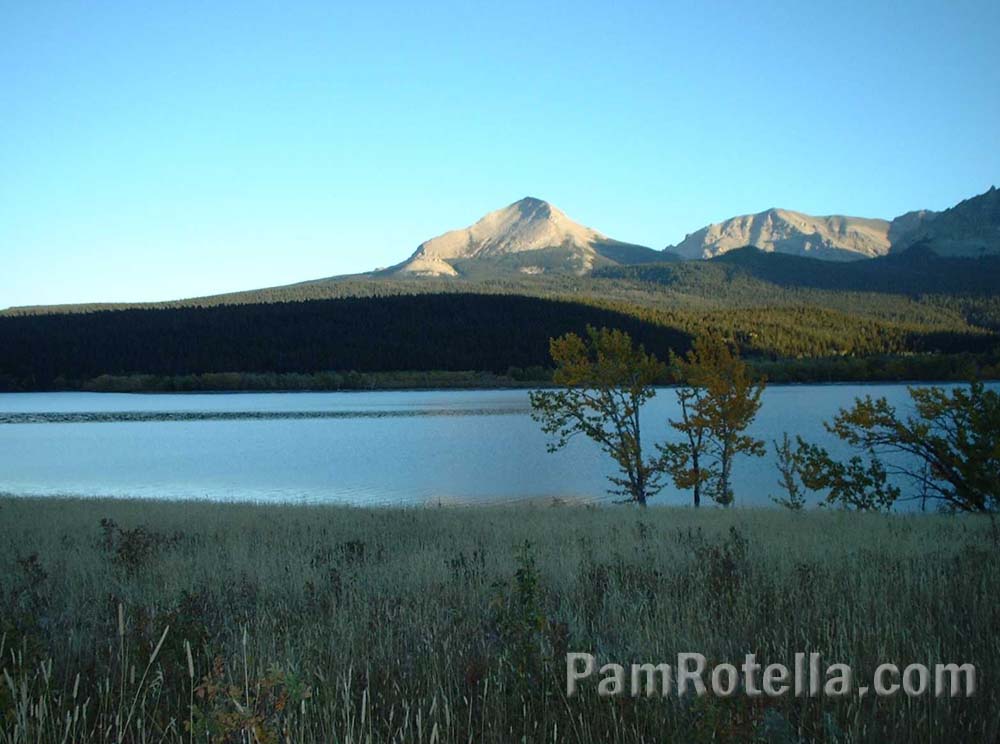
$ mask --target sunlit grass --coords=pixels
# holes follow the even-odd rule
[[[542,506],[381,509],[131,501],[0,498],[0,605],[3,609],[0,742],[125,741],[622,741],[990,741],[998,728],[994,669],[1000,660],[1000,562],[986,520],[930,515],[889,516],[823,512],[792,514],[773,510]],[[845,662],[869,678],[878,663],[974,662],[981,688],[976,698],[809,699],[602,699],[588,683],[574,699],[563,696],[566,650],[595,652],[601,662],[673,661],[679,651],[701,651],[713,662],[740,662],[746,653],[790,665],[795,652],[819,651],[826,663]]]

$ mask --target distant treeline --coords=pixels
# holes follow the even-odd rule
[[[412,390],[417,389],[485,389],[535,387],[551,383],[552,371],[545,367],[537,366],[526,368],[511,368],[505,373],[474,371],[443,371],[439,370],[383,372],[331,371],[304,373],[217,372],[183,375],[102,375],[96,378],[68,383],[68,389],[92,392],[189,392],[316,391]]]
[[[752,359],[750,365],[756,373],[764,375],[770,383],[877,382],[942,382],[946,381],[963,382],[973,379],[1000,379],[1000,350],[982,353],[881,355],[868,357],[854,357],[848,356],[777,360]]]
[[[525,368],[511,367],[504,373],[481,371],[445,371],[441,370],[376,372],[332,371],[301,373],[219,372],[179,375],[132,374],[124,375],[103,374],[93,379],[60,381],[58,387],[62,389],[98,392],[301,391],[361,391],[366,390],[524,388],[551,385],[552,369],[540,365]],[[756,373],[762,374],[772,383],[963,381],[971,379],[1000,379],[1000,353],[984,354],[920,354],[868,357],[832,357],[774,360],[754,358],[748,361]],[[657,383],[668,385],[676,382],[668,375]]]
[[[511,295],[443,294],[228,306],[122,310],[87,313],[12,316],[0,317],[0,389],[25,390],[78,388],[104,377],[143,375],[172,378],[216,373],[305,374],[328,372],[478,371],[510,376],[510,369],[546,368],[549,364],[548,339],[571,331],[582,332],[587,324],[621,328],[664,359],[671,349],[682,353],[690,344],[690,336],[682,331],[594,305]],[[353,387],[358,378],[343,377],[343,387]]]

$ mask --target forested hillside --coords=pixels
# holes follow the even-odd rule
[[[887,379],[965,376],[967,369],[991,375],[1000,341],[1000,256],[977,259],[941,258],[918,248],[899,255],[844,264],[746,249],[711,260],[607,267],[590,276],[527,276],[485,281],[450,278],[341,277],[244,293],[141,306],[84,305],[62,308],[19,308],[0,314],[0,385],[18,390],[67,386],[102,375],[185,375],[222,372],[261,373],[467,371],[502,373],[510,368],[546,367],[548,338],[590,323],[624,328],[664,356],[668,347],[682,348],[691,336],[713,330],[736,342],[746,354],[781,379]],[[919,360],[913,354],[946,355],[950,362]],[[903,361],[851,363],[890,356]]]
[[[749,247],[731,251],[709,261],[651,264],[600,268],[594,276],[657,282],[666,285],[683,285],[692,281],[716,284],[720,288],[738,276],[750,277],[785,288],[807,288],[840,291],[873,292],[914,296],[931,293],[944,294],[996,294],[1000,289],[1000,256],[990,256],[979,259],[939,257],[924,246],[918,245],[903,253],[867,260],[844,262],[827,262],[807,257],[768,252]]]
[[[420,294],[512,294],[678,312],[704,313],[731,309],[816,307],[884,321],[901,322],[940,329],[961,330],[969,325],[1000,330],[1000,257],[944,259],[918,247],[903,254],[861,261],[841,263],[760,251],[747,247],[708,261],[650,263],[601,268],[591,276],[529,276],[477,281],[459,278],[390,278],[361,275],[323,279],[272,288],[166,302],[119,305],[103,303],[13,308],[0,312],[0,316],[85,312],[114,309],[202,307],[364,297],[374,298]]]
[[[505,372],[511,367],[548,366],[548,339],[570,331],[582,332],[587,324],[620,327],[666,358],[669,350],[684,351],[690,338],[682,332],[617,312],[581,304],[525,297],[454,294],[345,299],[329,301],[147,310],[139,309],[86,313],[0,317],[0,382],[6,389],[47,389],[104,375],[180,375],[221,372],[300,373],[334,370],[373,371],[434,370],[475,370]]]
[[[321,301],[119,310],[0,317],[0,388],[12,390],[74,388],[102,376],[146,375],[173,378],[211,373],[286,374],[338,372],[471,371],[500,373],[533,367],[532,379],[544,379],[550,338],[569,331],[582,331],[587,324],[623,328],[661,357],[687,348],[692,335],[713,329],[738,343],[746,354],[759,363],[769,362],[769,372],[774,379],[858,379],[964,375],[969,365],[995,364],[996,336],[955,322],[954,327],[888,321],[816,307],[762,307],[699,312],[638,306],[607,299],[570,302],[515,295],[457,293],[346,298]],[[902,354],[902,362],[869,364],[787,363],[789,359],[868,359]],[[913,354],[963,355],[950,364],[929,363]],[[248,386],[281,387],[289,384],[271,377],[271,383],[257,381]],[[298,380],[294,386],[309,386],[309,381]]]

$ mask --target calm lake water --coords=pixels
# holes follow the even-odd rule
[[[0,492],[40,495],[56,494],[372,504],[466,503],[561,498],[605,499],[609,461],[590,443],[580,438],[555,455],[546,453],[546,439],[530,416],[527,391],[410,391],[390,392],[147,395],[70,393],[0,394]],[[858,395],[885,396],[902,411],[910,410],[905,385],[805,385],[769,387],[752,433],[769,442],[785,431],[824,445],[837,455],[847,453],[821,426]],[[765,459],[740,458],[734,476],[737,504],[766,505],[777,490],[773,451]],[[664,389],[645,408],[644,432],[654,438],[668,434],[663,422],[677,415],[674,390]],[[691,497],[667,486],[656,503],[686,504]]]

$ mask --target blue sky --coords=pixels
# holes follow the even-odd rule
[[[309,2],[119,3],[0,0],[0,306],[60,302],[167,299],[280,284],[390,265],[404,258],[423,240],[529,194],[550,200],[574,218],[614,237],[659,248],[712,221],[776,206],[809,212],[888,217],[916,208],[942,209],[1000,182],[1000,2],[769,2],[365,3]]]

